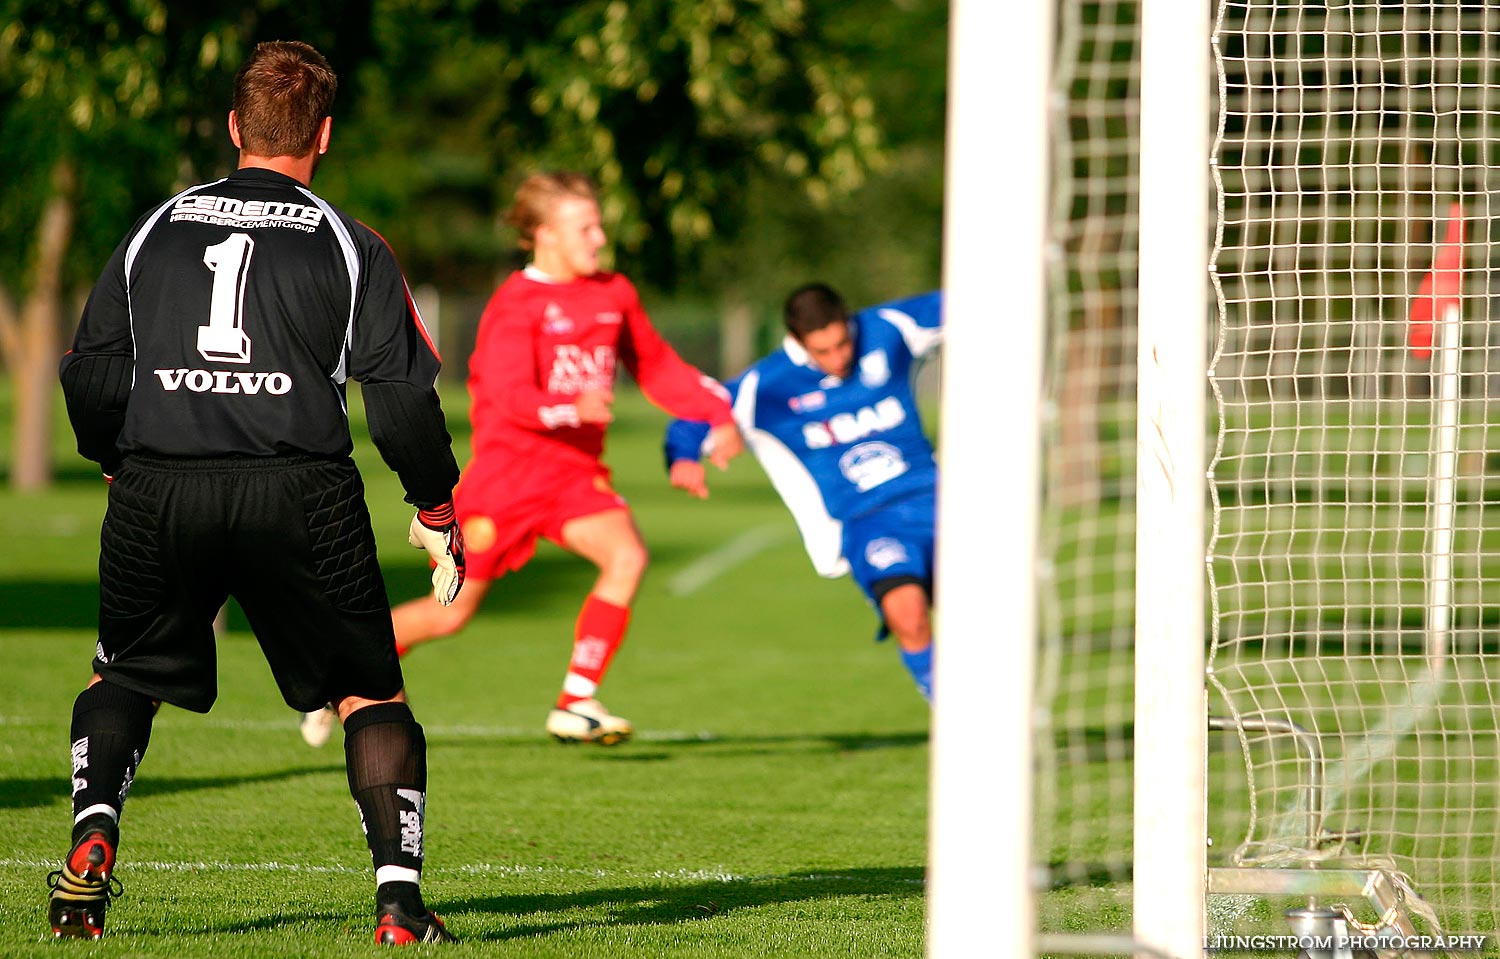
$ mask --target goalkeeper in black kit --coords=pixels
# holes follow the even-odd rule
[[[54,935],[99,938],[114,894],[121,808],[147,747],[159,703],[207,713],[217,696],[213,617],[231,594],[243,608],[287,704],[304,712],[332,702],[344,724],[348,778],[376,868],[376,942],[397,945],[453,939],[419,893],[427,774],[425,737],[407,704],[363,484],[354,464],[345,398],[346,378],[361,380],[372,438],[416,509],[408,539],[431,555],[437,600],[451,603],[463,582],[463,549],[450,498],[459,474],[434,385],[440,364],[390,248],[376,234],[307,189],[332,133],[329,109],[338,81],[324,58],[306,43],[277,42],[258,45],[236,76],[228,132],[240,151],[239,169],[221,180],[189,189],[146,213],[121,242],[93,290],[60,375],[80,454],[99,463],[111,486],[101,537],[99,633],[91,682],[74,703],[71,730],[73,841],[61,868],[50,876],[49,916]]]

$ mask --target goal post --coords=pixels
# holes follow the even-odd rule
[[[927,954],[935,959],[955,959],[976,953],[1029,957],[1033,950],[1031,739],[1036,609],[1036,503],[1039,493],[1039,403],[1045,298],[1043,276],[1048,98],[1052,12],[1046,4],[1001,4],[985,0],[954,0],[950,9],[950,68],[944,248],[945,349],[941,420],[942,453],[937,544],[935,702],[932,724]],[[1006,124],[995,123],[993,90],[1004,87],[1008,100]]]
[[[1136,940],[1176,956],[1198,956],[1204,940],[1206,863],[1205,752],[1207,729],[1204,622],[1206,463],[1205,437],[1208,274],[1209,19],[1203,0],[1142,0],[1140,58],[1139,274],[1136,425],[1136,481],[1133,927]]]

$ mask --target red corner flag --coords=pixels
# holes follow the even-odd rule
[[[1431,358],[1434,337],[1434,324],[1450,306],[1456,306],[1461,294],[1464,232],[1463,210],[1461,203],[1455,202],[1451,206],[1444,240],[1434,259],[1432,268],[1422,282],[1411,304],[1408,341],[1415,357],[1419,359]]]

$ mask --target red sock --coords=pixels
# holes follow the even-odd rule
[[[558,708],[564,708],[579,700],[592,698],[597,687],[601,683],[613,656],[621,643],[630,618],[630,609],[608,602],[591,593],[585,601],[575,626],[575,641],[567,675],[557,702]]]

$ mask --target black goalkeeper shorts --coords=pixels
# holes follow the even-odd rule
[[[288,706],[307,712],[346,695],[388,700],[403,687],[384,582],[378,564],[362,481],[352,459],[334,461],[304,457],[202,459],[167,459],[132,455],[116,473],[100,538],[100,637],[93,669],[118,685],[189,710],[207,713],[217,697],[217,665],[213,619],[228,596],[234,596],[246,615]]]

